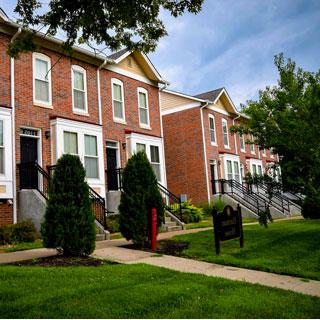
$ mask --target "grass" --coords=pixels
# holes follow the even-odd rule
[[[186,224],[186,228],[187,230],[192,229],[201,228],[212,227],[213,225],[212,217],[208,217],[206,216],[202,221],[195,223],[190,223]],[[255,218],[243,218],[243,223],[246,223],[257,222],[257,219]]]
[[[5,253],[19,251],[34,249],[41,248],[43,247],[42,242],[42,240],[37,240],[34,242],[25,242],[9,245],[0,246],[0,254],[1,252]]]
[[[320,248],[319,244],[320,224],[320,220],[291,220],[289,221],[281,221],[269,224],[268,228],[261,227],[260,225],[252,225],[244,226],[244,248],[240,249],[238,239],[231,240],[221,243],[221,252],[218,257],[215,253],[215,248],[213,234],[212,230],[192,234],[177,236],[172,239],[179,241],[186,241],[190,243],[189,248],[182,251],[182,256],[204,261],[228,265],[248,268],[315,279],[320,280]]]
[[[0,266],[0,318],[318,318],[320,313],[320,298],[309,296],[287,291],[240,282],[178,272],[140,264],[141,265],[107,265],[100,267],[74,267],[58,268]]]

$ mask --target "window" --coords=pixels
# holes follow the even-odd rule
[[[266,154],[266,150],[267,149],[263,148],[262,153],[262,154],[265,158]]]
[[[254,138],[252,134],[250,137],[251,144],[250,145],[250,152],[254,154],[255,152]]]
[[[137,143],[136,144],[136,152],[140,152],[141,151],[146,152],[146,145],[145,144]]]
[[[274,150],[271,146],[270,151],[270,157],[273,158],[274,158]]]
[[[151,144],[150,149],[150,155],[151,161],[150,161],[153,168],[153,169],[158,181],[161,181],[160,163],[159,152],[159,147],[157,146],[152,146]]]
[[[240,164],[240,173],[242,180],[244,177],[244,166],[241,162]]]
[[[261,176],[262,176],[262,166],[261,165],[257,165],[258,171],[258,175]]]
[[[240,183],[240,178],[239,163],[236,161],[233,162],[234,166],[234,178],[236,181]]]
[[[149,126],[149,112],[148,97],[148,91],[142,88],[138,88],[138,101],[139,117],[140,125],[143,126]]]
[[[245,145],[244,138],[243,134],[241,134],[239,135],[240,143],[240,149],[241,151],[245,151]]]
[[[98,160],[97,145],[97,138],[96,136],[88,135],[84,135],[85,149],[84,160],[84,164],[86,172],[86,176],[89,178],[99,178]]]
[[[225,148],[229,148],[228,130],[227,121],[225,119],[222,119],[222,126],[223,138],[224,146]]]
[[[216,139],[215,124],[215,120],[214,116],[210,114],[209,117],[209,126],[210,140],[212,145],[215,145],[216,143]]]
[[[0,120],[0,174],[4,174],[4,139],[3,132],[4,134],[3,125],[3,120]]]
[[[72,132],[64,131],[64,153],[67,153],[77,155],[78,153],[78,142],[77,133]]]
[[[255,177],[257,174],[257,168],[256,164],[253,164],[252,167],[252,173]]]
[[[228,180],[232,180],[233,178],[232,162],[231,160],[227,160],[227,176]]]
[[[50,58],[42,54],[38,53],[33,53],[33,84],[34,88],[33,92],[34,98],[34,102],[37,103],[46,105],[50,106],[52,102],[51,101],[51,70],[50,72],[51,65]]]
[[[86,75],[86,71],[82,67],[74,65],[73,67],[72,65],[72,77],[73,105],[73,110],[76,111],[80,112],[87,113],[87,94]]]
[[[120,80],[116,79],[112,79],[112,97],[113,113],[113,117],[115,121],[125,122],[124,100],[123,88],[123,84]]]

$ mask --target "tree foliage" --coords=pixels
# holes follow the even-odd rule
[[[65,49],[70,51],[73,44],[89,43],[93,42],[99,45],[103,44],[112,51],[117,50],[122,46],[126,47],[130,50],[136,50],[146,52],[155,50],[158,40],[167,34],[163,21],[159,17],[161,10],[169,12],[172,16],[176,17],[181,15],[186,11],[196,14],[201,10],[204,0],[108,0],[50,0],[48,6],[48,10],[43,13],[42,4],[40,0],[18,0],[15,10],[22,18],[18,21],[26,28],[33,28],[46,27],[48,35],[54,36],[60,28],[66,35]],[[10,46],[9,51],[10,55],[25,51],[24,42],[16,40]]]
[[[157,208],[157,226],[160,227],[164,220],[164,207],[163,200],[158,188],[157,180],[150,163],[144,152],[138,152],[129,159],[123,171],[122,180],[123,190],[119,207],[120,217],[120,231],[127,240],[133,240],[133,242],[141,246],[149,245],[151,234],[151,208]]]
[[[91,200],[89,197],[89,189],[88,185],[85,181],[85,171],[79,157],[72,155],[63,155],[58,161],[52,178],[49,185],[49,199],[47,205],[44,222],[41,229],[44,246],[50,248],[60,248],[65,256],[77,256],[88,255],[92,253],[95,247],[95,241],[96,233],[94,220],[95,220],[91,205]]]
[[[272,87],[268,87],[264,90],[260,91],[258,101],[249,101],[242,111],[250,117],[243,126],[233,128],[233,131],[244,132],[250,132],[255,136],[256,142],[262,148],[269,148],[274,147],[274,152],[279,155],[282,174],[282,181],[286,189],[297,192],[301,192],[307,195],[320,195],[320,141],[319,137],[320,121],[320,70],[316,72],[308,72],[296,66],[295,62],[289,59],[285,61],[282,53],[275,57],[275,64],[279,73],[278,85]]]

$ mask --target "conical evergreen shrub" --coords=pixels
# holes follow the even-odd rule
[[[146,246],[150,244],[151,230],[151,208],[157,208],[157,227],[159,228],[163,222],[164,218],[164,205],[162,197],[159,191],[156,178],[151,165],[144,152],[138,152],[129,159],[126,166],[123,171],[122,178],[123,191],[119,207],[120,217],[120,230],[122,234],[127,240],[131,240],[136,244],[140,246]]]
[[[52,178],[49,185],[49,198],[46,209],[45,218],[41,230],[44,246],[48,248],[57,248],[63,251],[63,254],[67,256],[84,256],[92,253],[95,247],[95,239],[96,235],[95,224],[95,218],[92,209],[88,185],[85,180],[85,170],[78,156],[70,155],[67,154],[62,156],[58,161]]]

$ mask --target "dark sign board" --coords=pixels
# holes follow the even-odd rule
[[[214,230],[216,253],[219,254],[220,252],[220,241],[223,241],[238,238],[240,239],[240,247],[243,248],[243,232],[242,225],[241,208],[238,203],[237,209],[235,210],[230,206],[228,205],[225,207],[222,213],[217,213],[214,209],[213,214]]]

